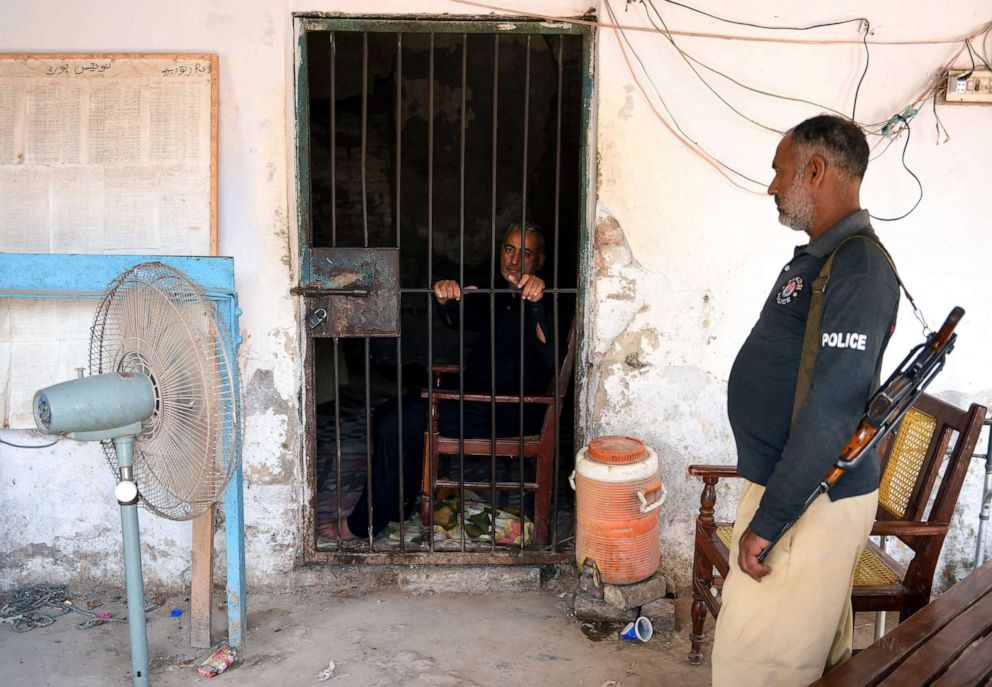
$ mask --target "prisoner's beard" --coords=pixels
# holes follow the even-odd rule
[[[810,188],[802,183],[802,176],[805,165],[801,165],[790,186],[780,197],[780,202],[778,206],[780,223],[791,228],[796,231],[809,232],[813,225],[815,214],[815,206]]]

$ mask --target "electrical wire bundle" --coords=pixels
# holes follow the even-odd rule
[[[778,99],[806,104],[851,119],[870,136],[878,138],[871,150],[883,147],[871,160],[879,159],[905,131],[901,163],[919,187],[919,197],[908,211],[896,217],[872,217],[881,221],[895,221],[906,217],[918,207],[923,197],[923,184],[905,161],[911,134],[910,121],[928,101],[932,103],[938,139],[949,139],[936,111],[937,99],[943,91],[950,68],[966,49],[975,70],[979,61],[989,68],[989,61],[983,54],[992,30],[992,21],[966,37],[934,40],[870,40],[871,25],[867,17],[857,17],[799,26],[778,26],[754,23],[723,17],[675,0],[658,0],[696,13],[726,24],[770,31],[804,32],[850,24],[857,25],[861,34],[859,40],[843,39],[818,40],[797,38],[751,36],[671,30],[654,0],[626,0],[626,6],[641,4],[650,27],[621,24],[610,0],[603,0],[610,23],[523,12],[471,0],[452,0],[460,4],[554,21],[589,25],[612,30],[628,70],[657,118],[680,142],[709,164],[733,185],[751,193],[763,194],[767,184],[740,171],[708,151],[681,126],[666,102],[652,75],[627,35],[628,31],[650,32],[663,36],[702,84],[729,109],[748,122],[765,130],[781,134],[785,132],[760,122],[735,106],[699,71],[698,67],[753,93]],[[813,45],[861,45],[865,53],[864,66],[855,88],[850,115],[817,102],[753,87],[708,65],[685,50],[676,42],[675,36],[681,36]],[[870,64],[870,44],[891,45],[928,45],[961,43],[960,49],[938,69],[936,75],[919,95],[897,114],[878,122],[860,122],[856,119],[859,98]],[[650,85],[654,98],[649,94],[631,60],[631,56]],[[980,48],[975,48],[971,42],[980,38]],[[665,115],[655,105],[656,99]],[[968,78],[970,72],[958,78]]]

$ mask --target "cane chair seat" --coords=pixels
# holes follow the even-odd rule
[[[862,551],[855,570],[853,587],[861,587],[887,585],[896,585],[900,583],[900,575],[883,561],[879,555],[871,548],[866,546]],[[726,547],[729,552],[732,543],[733,525],[724,524],[717,526],[715,533],[720,542]]]
[[[853,583],[853,587],[867,587],[889,585],[898,585],[901,581],[900,576],[888,565],[881,558],[870,546],[866,546],[861,553],[855,571]]]
[[[936,565],[987,409],[974,403],[965,411],[925,394],[920,396],[879,450],[880,468],[879,505],[871,535],[897,537],[913,555],[906,568],[868,539],[856,565],[851,598],[853,611],[900,611],[901,622],[929,602]],[[729,555],[734,524],[714,521],[718,480],[739,476],[735,466],[690,465],[689,473],[702,479],[704,484],[696,526],[692,584],[693,594],[690,663],[702,662],[703,627],[707,614],[717,617],[721,604],[719,592],[730,569]]]

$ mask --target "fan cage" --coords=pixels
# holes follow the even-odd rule
[[[239,467],[242,439],[241,393],[233,339],[224,321],[203,291],[182,273],[159,262],[141,263],[117,277],[110,285],[94,316],[90,341],[90,374],[143,374],[151,380],[156,400],[151,416],[144,421],[134,448],[134,476],[144,508],[171,520],[193,519],[219,500],[226,485]],[[119,469],[113,443],[103,442],[103,451],[116,478]]]

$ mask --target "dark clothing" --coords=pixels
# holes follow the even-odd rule
[[[819,348],[807,396],[792,427],[792,412],[812,284],[830,254],[844,238],[858,234],[877,240],[866,211],[862,210],[838,222],[814,243],[797,248],[793,258],[781,271],[755,325],[735,360],[728,383],[728,414],[738,448],[738,470],[745,479],[768,487],[749,528],[764,539],[772,539],[782,527],[800,514],[804,503],[855,430],[871,394],[878,385],[882,356],[895,325],[900,292],[896,276],[879,249],[862,240],[850,241],[838,250],[824,294]],[[878,488],[879,468],[877,457],[871,456],[849,472],[828,493],[832,500],[869,493]]]
[[[469,295],[465,297],[463,307],[466,331],[479,333],[479,340],[465,359],[464,386],[467,392],[490,392],[492,382],[490,374],[491,351],[495,348],[495,393],[517,394],[520,383],[520,299],[512,294],[495,294],[494,299],[494,323],[491,331],[489,320],[489,295]],[[535,303],[525,301],[523,306],[524,336],[524,391],[528,394],[541,394],[546,392],[554,368],[553,327],[549,310],[541,300]],[[454,330],[458,328],[460,304],[450,299],[445,305],[437,307],[438,314],[446,325]],[[534,333],[537,325],[541,326],[547,342],[542,345]],[[495,336],[495,345],[491,346],[491,333]]]
[[[490,374],[491,351],[495,351],[496,393],[517,395],[520,385],[520,300],[509,294],[497,294],[493,333],[489,324],[489,296],[481,295],[464,298],[465,330],[479,332],[479,340],[465,359],[464,388],[466,392],[490,393],[492,380]],[[372,501],[373,505],[372,530],[374,534],[381,532],[390,522],[400,518],[398,416],[396,398],[379,405],[373,416]],[[546,392],[554,370],[553,328],[543,303],[524,302],[524,394],[542,394]],[[403,398],[403,519],[409,517],[420,494],[428,404],[418,394]],[[490,437],[493,408],[490,403],[464,402],[463,422],[464,437]],[[496,404],[496,436],[519,436],[519,404]],[[447,401],[440,404],[440,433],[445,436],[459,436],[459,402]],[[349,530],[359,536],[365,535],[369,527],[368,509],[369,495],[367,487],[348,519]],[[528,403],[524,409],[524,434],[533,434],[539,431],[548,406]],[[447,326],[458,329],[459,303],[452,300],[437,308],[438,315]],[[543,344],[536,338],[536,323],[541,324],[547,342]],[[457,376],[452,386],[457,390]]]

